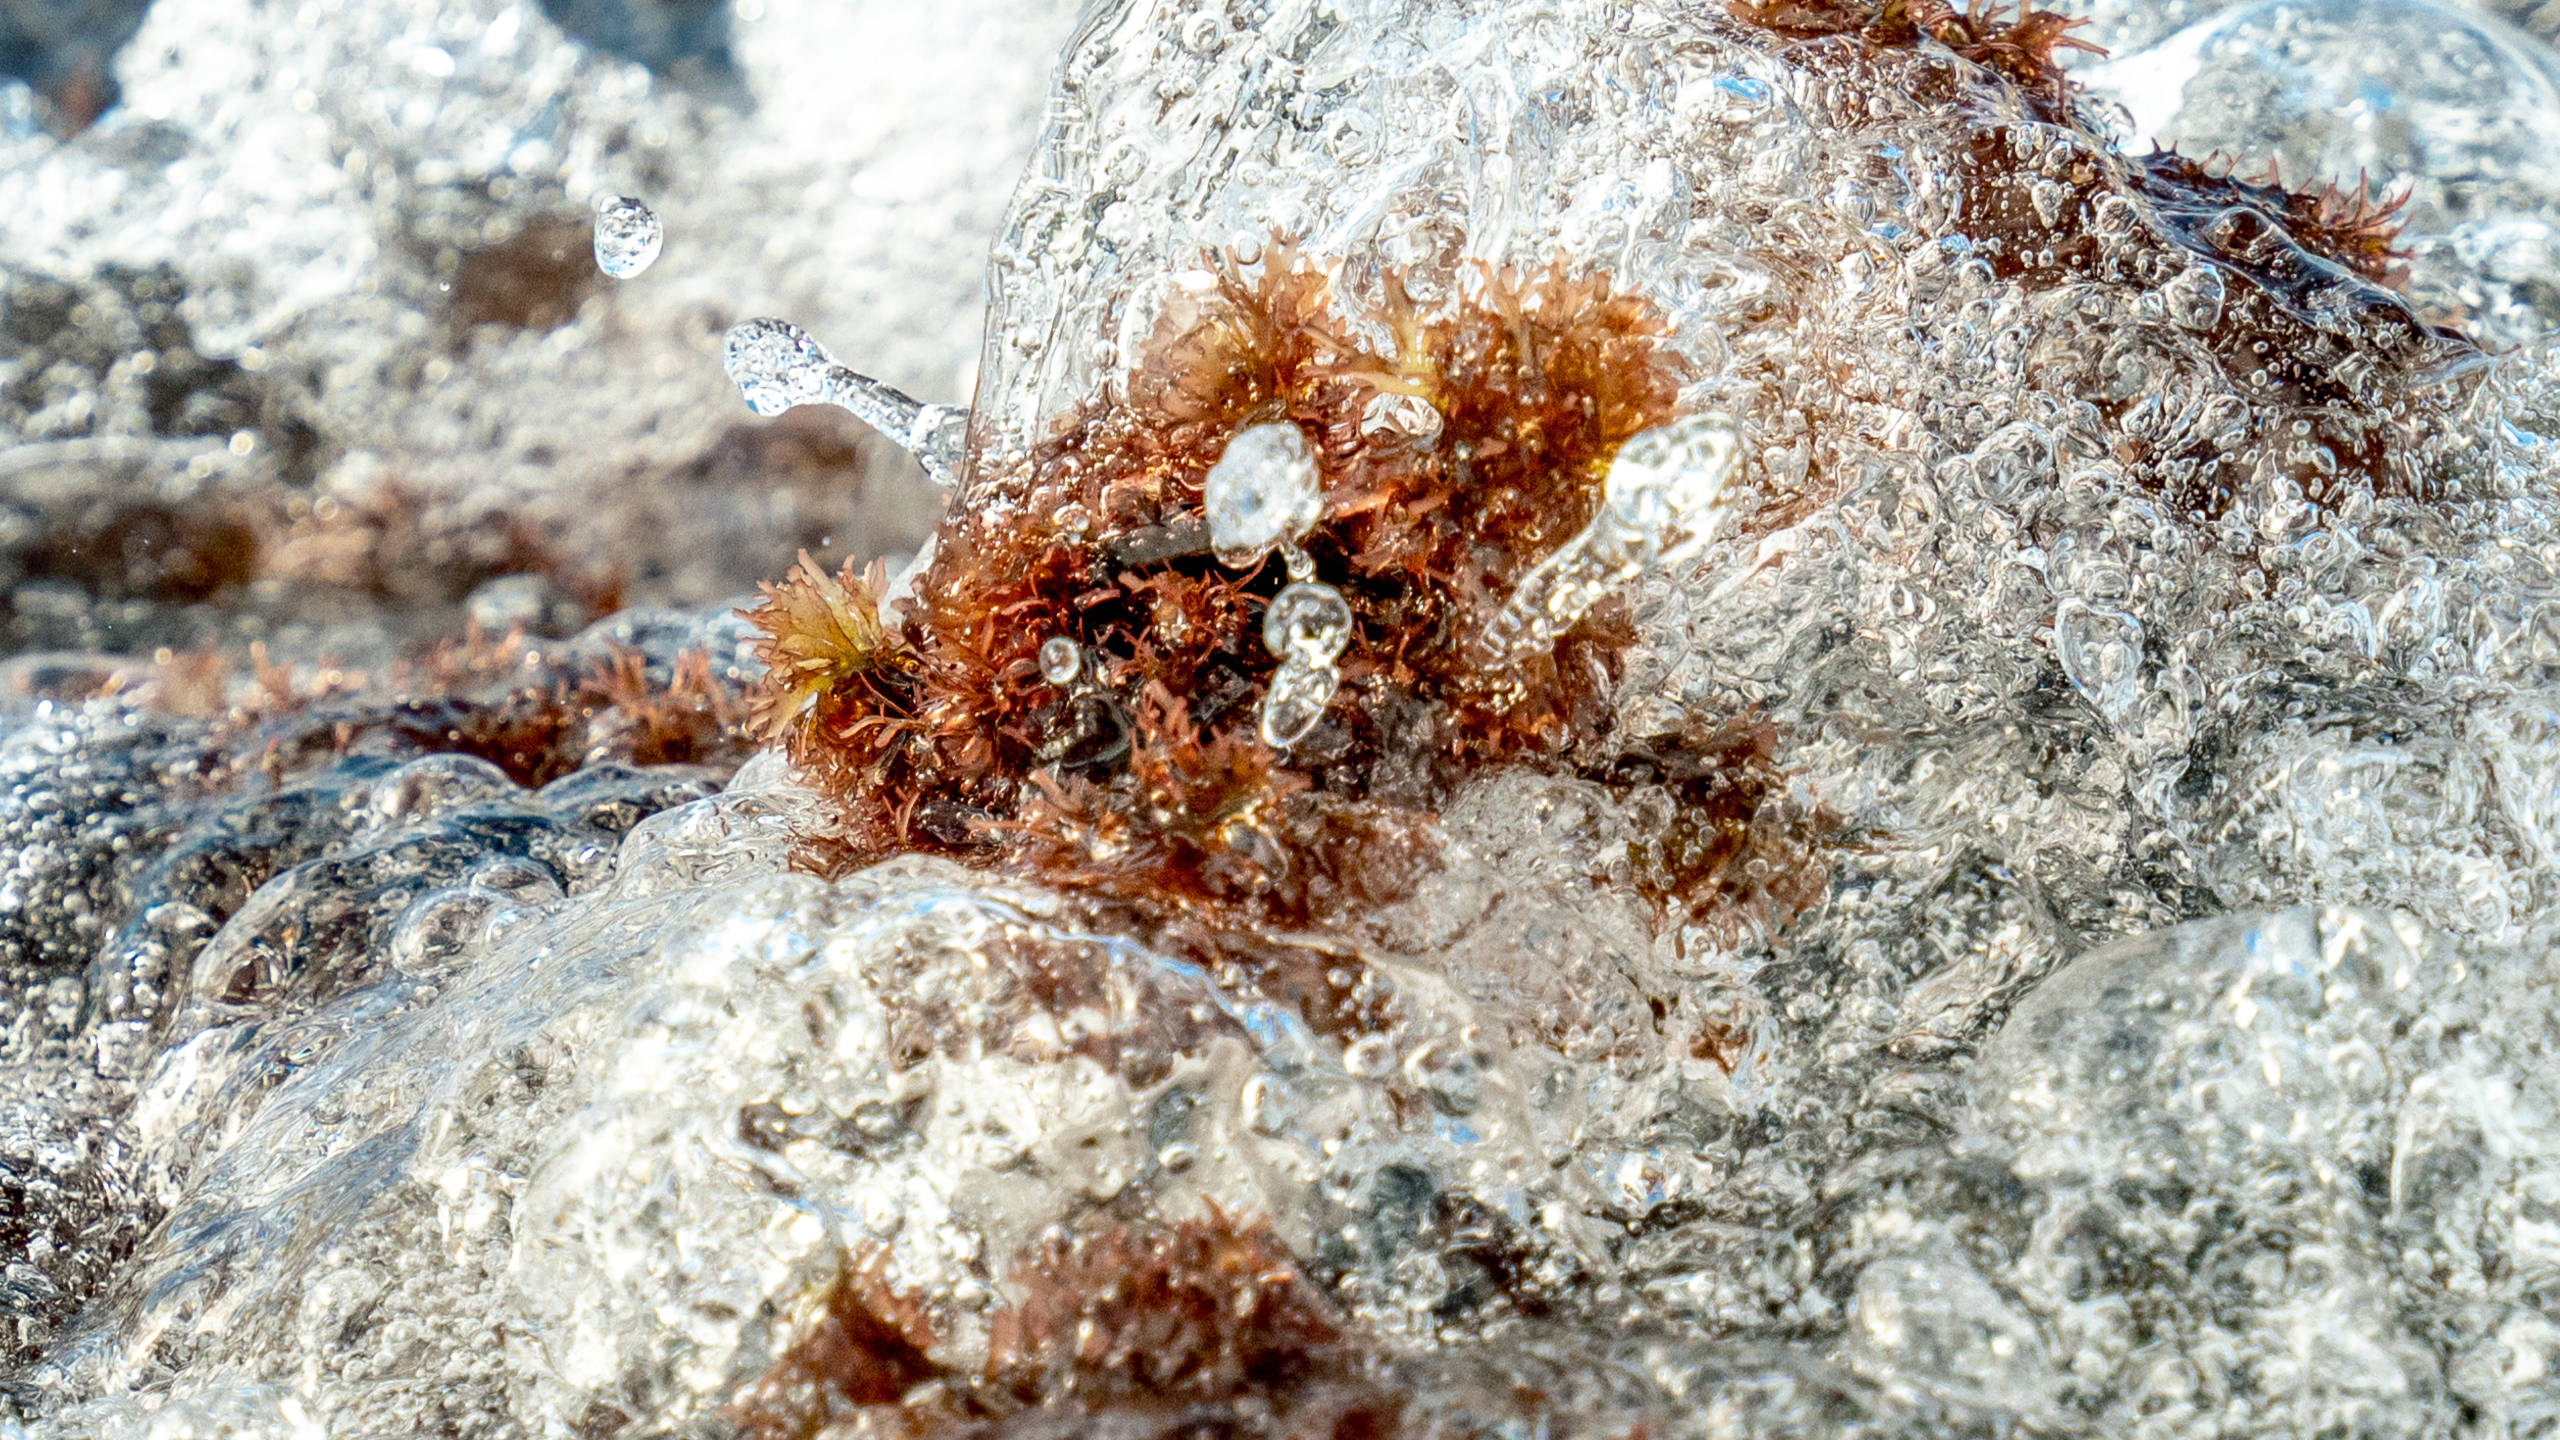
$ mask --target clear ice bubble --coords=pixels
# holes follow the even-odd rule
[[[1523,655],[1551,643],[1609,593],[1625,584],[1647,567],[1678,563],[1697,553],[1713,537],[1727,487],[1740,466],[1740,432],[1730,416],[1708,412],[1642,432],[1625,441],[1606,475],[1601,513],[1523,580],[1488,631],[1487,646],[1497,661]]]
[[[1348,645],[1353,615],[1339,589],[1320,582],[1299,582],[1285,587],[1274,599],[1266,613],[1263,632],[1267,647],[1286,663],[1331,664]]]
[[[1051,685],[1063,688],[1073,683],[1081,672],[1083,660],[1081,648],[1069,637],[1055,636],[1045,641],[1039,652],[1039,664],[1042,676]]]
[[[2211,331],[2220,320],[2225,297],[2225,288],[2220,267],[2195,262],[2163,286],[2162,295],[2173,321],[2182,327],[2197,332]]]
[[[2135,716],[2141,699],[2143,630],[2138,620],[2118,610],[2095,607],[2077,599],[2068,599],[2056,608],[2054,640],[2058,658],[2071,684],[2113,724],[2122,726]]]
[[[1251,563],[1275,547],[1290,544],[1306,533],[1322,516],[1320,477],[1313,449],[1297,424],[1283,421],[1250,426],[1234,434],[1203,482],[1203,499],[1213,547],[1223,563],[1238,566]]]
[[[1374,441],[1426,443],[1438,436],[1445,423],[1441,414],[1428,400],[1413,394],[1382,393],[1373,397],[1363,408],[1360,424],[1361,437]]]
[[[1260,715],[1262,741],[1276,749],[1285,749],[1303,739],[1317,724],[1339,685],[1339,674],[1334,664],[1349,642],[1353,619],[1346,600],[1336,588],[1319,582],[1302,580],[1283,588],[1266,613],[1263,632],[1266,644],[1282,663],[1273,678]]]
[[[593,251],[598,268],[614,279],[631,279],[646,271],[658,257],[663,243],[663,228],[657,215],[647,205],[633,198],[615,195],[599,198],[593,209]]]
[[[519,790],[500,767],[484,759],[464,754],[435,754],[408,761],[374,781],[364,797],[372,822],[384,826],[417,823],[465,805],[506,798]]]
[[[467,884],[425,891],[407,907],[393,929],[389,947],[391,965],[405,974],[423,977],[440,973],[462,963],[481,941],[491,916],[506,903],[506,897],[494,890]]]
[[[517,904],[539,904],[563,898],[565,892],[559,875],[552,867],[530,857],[499,854],[476,864],[465,878],[465,883],[500,895]]]
[[[838,364],[802,327],[776,318],[755,318],[731,327],[724,344],[724,368],[753,412],[772,417],[800,404],[830,404],[842,408],[915,456],[936,483],[946,488],[956,487],[965,450],[968,414],[965,408],[919,402],[895,388]]]

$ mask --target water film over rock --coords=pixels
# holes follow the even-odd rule
[[[115,102],[79,131],[0,123],[0,635],[0,1437],[827,1437],[2514,1437],[2560,1426],[2560,992],[2560,355],[2545,337],[2560,60],[2541,12],[2419,3],[2093,4],[2087,16],[1854,0],[1147,0],[933,5],[161,5],[114,60]]]

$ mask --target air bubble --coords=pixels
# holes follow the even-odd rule
[[[647,270],[659,256],[664,238],[660,219],[647,205],[633,198],[615,195],[598,198],[593,211],[593,253],[599,269],[614,279],[632,279]]]
[[[1050,685],[1063,688],[1073,683],[1081,672],[1083,664],[1082,650],[1073,640],[1063,636],[1056,636],[1044,641],[1038,659],[1042,676]]]
[[[365,795],[373,822],[384,825],[416,823],[471,803],[501,799],[517,793],[518,787],[492,762],[464,754],[436,754],[408,761],[375,781]]]
[[[2057,609],[2054,630],[2055,647],[2066,676],[2079,692],[2115,725],[2122,727],[2135,717],[2141,694],[2143,630],[2138,620],[2120,611],[2094,607],[2076,599],[2064,601]]]
[[[443,973],[457,967],[478,947],[492,914],[505,902],[499,893],[468,884],[431,890],[419,896],[404,910],[392,933],[388,951],[393,967],[406,974],[423,977]]]
[[[2198,332],[2210,330],[2220,321],[2225,298],[2225,286],[2220,270],[2211,264],[2194,264],[2166,283],[2161,293],[2172,320],[2183,328]]]
[[[1241,1088],[1238,1097],[1239,1109],[1248,1128],[1259,1135],[1276,1136],[1286,1130],[1295,1113],[1294,1099],[1284,1081],[1267,1074],[1257,1074],[1247,1079]]]

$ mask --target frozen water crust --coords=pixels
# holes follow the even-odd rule
[[[1425,305],[1558,255],[1652,301],[1693,372],[1681,410],[1732,415],[1746,458],[1703,545],[1667,548],[1633,578],[1613,734],[1763,726],[1785,771],[1767,812],[1822,817],[1816,893],[1800,914],[1661,906],[1637,882],[1680,822],[1673,796],[1520,765],[1470,777],[1440,810],[1434,873],[1342,932],[1301,937],[1384,1022],[1331,1032],[1166,949],[1095,931],[1040,887],[913,856],[827,883],[788,866],[822,802],[761,759],[726,792],[644,822],[599,888],[557,900],[441,969],[194,1033],[142,1068],[120,1137],[168,1216],[18,1382],[33,1435],[711,1434],[756,1423],[735,1402],[816,1327],[812,1298],[869,1265],[933,1315],[930,1364],[959,1378],[999,1351],[1021,1259],[1070,1227],[1249,1218],[1315,1276],[1415,1433],[2524,1436],[2560,1422],[2560,1171],[2547,956],[2560,869],[2553,356],[2484,354],[2341,260],[2272,234],[2264,198],[2127,166],[2074,120],[1945,51],[1786,38],[1706,5],[1237,2],[1095,6],[1065,52],[1044,138],[1003,233],[961,507],[1032,504],[1040,441],[1128,374],[1204,263],[1258,264],[1289,240],[1360,306],[1394,280]],[[840,1417],[843,1434],[954,1426],[1169,1434],[1197,1414],[936,1411],[935,1382]]]

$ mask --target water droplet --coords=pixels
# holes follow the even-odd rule
[[[1260,714],[1260,738],[1273,749],[1288,749],[1316,728],[1339,685],[1339,672],[1329,665],[1306,665],[1287,661],[1274,674]]]
[[[1234,434],[1203,482],[1203,499],[1213,547],[1222,562],[1234,566],[1248,565],[1276,546],[1298,539],[1322,517],[1320,478],[1314,454],[1302,430],[1291,422],[1275,422],[1248,427]]]
[[[1287,586],[1275,597],[1264,618],[1264,640],[1271,651],[1285,661],[1322,665],[1335,661],[1347,645],[1353,618],[1346,600],[1336,588],[1319,582],[1302,582]]]
[[[1710,413],[1681,420],[1631,436],[1613,460],[1603,485],[1607,508],[1625,524],[1653,538],[1667,559],[1691,553],[1708,539],[1726,487],[1737,468],[1741,441],[1735,423],[1726,415]]]
[[[851,413],[914,456],[938,485],[956,487],[965,450],[968,412],[963,408],[920,402],[890,386],[838,364],[803,328],[786,321],[769,317],[745,320],[729,330],[724,346],[724,368],[753,412],[770,417],[802,404],[832,404]]]
[[[778,319],[762,318],[745,321],[731,328],[724,341],[724,368],[751,410],[761,416],[776,416],[795,406],[817,402],[823,397],[825,372],[830,361],[823,349],[799,327]]]
[[[648,269],[659,255],[663,241],[662,225],[656,214],[639,200],[619,195],[601,197],[594,206],[593,229],[593,251],[598,268],[614,279],[632,279]]]
[[[1317,725],[1340,683],[1334,663],[1349,642],[1353,620],[1347,601],[1336,588],[1322,583],[1302,580],[1283,589],[1266,612],[1263,631],[1266,645],[1283,662],[1273,677],[1262,709],[1260,729],[1263,741],[1274,748],[1287,748],[1303,738]]]
[[[1063,688],[1071,684],[1082,671],[1083,657],[1080,647],[1072,640],[1064,636],[1055,636],[1044,642],[1039,652],[1039,665],[1043,678],[1051,685]]]

